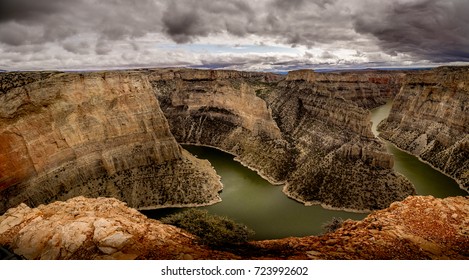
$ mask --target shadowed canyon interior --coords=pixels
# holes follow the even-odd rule
[[[46,72],[36,73],[0,73],[0,213],[23,202],[32,206],[82,195],[94,197],[105,196],[115,197],[138,209],[207,205],[220,201],[219,192],[222,188],[219,177],[208,161],[196,158],[181,147],[180,143],[212,146],[235,155],[235,159],[274,184],[284,184],[283,190],[286,195],[307,205],[318,203],[337,209],[368,210],[381,209],[416,192],[407,179],[393,170],[393,156],[387,152],[385,144],[372,133],[370,109],[385,104],[388,99],[395,99],[390,116],[381,126],[382,137],[418,156],[457,180],[462,188],[468,189],[468,67],[447,67],[418,72],[370,71],[346,73],[315,73],[311,71],[294,71],[285,76],[266,73],[178,69],[75,73]]]

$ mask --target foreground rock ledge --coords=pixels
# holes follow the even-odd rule
[[[231,249],[230,252],[216,251],[198,244],[192,235],[178,228],[147,218],[124,203],[112,198],[91,198],[77,197],[64,202],[57,202],[32,209],[23,204],[6,212],[0,219],[0,245],[5,246],[28,259],[469,259],[469,197],[456,197],[441,199],[430,197],[412,196],[401,202],[393,203],[389,208],[371,213],[368,217],[361,221],[346,221],[341,229],[326,235],[251,242],[240,248]]]

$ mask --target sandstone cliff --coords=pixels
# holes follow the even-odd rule
[[[431,197],[410,197],[403,201],[394,203],[387,209],[374,212],[362,221],[347,220],[337,231],[325,235],[252,242],[230,250],[231,252],[216,251],[197,244],[193,236],[175,227],[162,224],[158,221],[149,219],[115,199],[107,198],[92,199],[80,197],[63,202],[57,202],[32,209],[23,204],[11,209],[0,218],[0,244],[29,259],[469,259],[469,199],[461,197],[438,199]]]
[[[411,184],[403,177],[392,170],[393,164],[393,156],[387,153],[382,143],[374,137],[371,131],[370,112],[360,107],[369,104],[377,104],[392,94],[392,90],[388,89],[382,92],[377,85],[370,82],[371,76],[364,74],[317,74],[311,71],[289,72],[285,81],[280,82],[274,90],[265,97],[281,130],[296,148],[296,168],[290,175],[284,190],[289,196],[305,203],[320,203],[337,208],[360,209],[379,209],[387,207],[394,201],[401,200],[415,192]]]
[[[168,119],[172,132],[177,140],[181,143],[199,144],[215,147],[235,155],[237,160],[255,170],[261,175],[273,183],[283,182],[291,168],[292,156],[288,149],[288,145],[273,118],[270,110],[264,100],[256,96],[256,92],[265,84],[270,81],[281,78],[272,74],[253,73],[230,71],[218,71],[181,69],[179,70],[163,70],[150,72],[150,77],[163,111]]]
[[[112,196],[127,202],[131,206],[137,208],[147,208],[180,205],[200,205],[213,203],[220,200],[218,193],[221,189],[218,177],[208,162],[197,159],[181,148],[173,137],[150,84],[145,76],[135,72],[108,72],[104,73],[57,73],[51,76],[47,75],[41,79],[17,83],[0,97],[0,213],[25,201],[31,206],[81,195],[96,197],[101,196]],[[19,75],[18,80],[25,77]]]
[[[345,72],[337,72],[319,73],[307,70],[290,71],[285,81],[304,81],[314,85],[317,89],[330,96],[350,100],[360,107],[370,109],[382,105],[387,101],[394,98],[398,92],[406,75],[406,71],[391,71],[369,70]]]
[[[311,71],[293,71],[285,78],[273,74],[181,69],[153,71],[149,74],[162,108],[170,124],[171,130],[179,142],[212,146],[234,154],[241,163],[257,171],[272,182],[286,182],[285,192],[291,197],[305,203],[322,203],[330,207],[363,210],[384,208],[394,201],[403,199],[415,191],[409,182],[392,171],[393,161],[391,155],[386,153],[383,146],[372,134],[369,112],[365,108],[380,105],[396,93],[402,74],[384,72],[356,74],[317,74]]]
[[[469,67],[441,67],[433,70],[411,73],[406,76],[403,87],[395,99],[388,119],[379,126],[382,137],[391,141],[399,147],[412,153],[457,180],[462,187],[469,191]]]
[[[393,110],[382,135],[404,149],[409,150],[455,178],[467,189],[468,171],[467,68],[444,68],[425,72],[366,71],[350,73],[316,73],[306,70],[290,72],[287,77],[265,73],[177,69],[165,69],[81,74],[49,72],[1,73],[0,112],[0,212],[26,201],[32,206],[58,199],[62,200],[79,195],[116,197],[138,208],[190,205],[202,205],[219,201],[217,193],[221,188],[216,175],[208,163],[196,159],[180,148],[176,142],[213,146],[231,153],[243,164],[255,170],[273,183],[286,183],[285,192],[293,198],[306,203],[320,203],[337,208],[361,210],[383,208],[414,193],[412,186],[403,178],[392,171],[393,159],[371,132],[368,108],[377,106],[398,93],[401,85],[405,84],[396,99]]]

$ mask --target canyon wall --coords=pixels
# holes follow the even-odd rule
[[[379,209],[384,208],[394,201],[402,200],[415,192],[412,185],[402,176],[393,171],[393,159],[379,140],[373,136],[371,131],[370,112],[362,108],[381,103],[395,92],[394,85],[382,91],[380,89],[382,81],[379,77],[372,77],[367,74],[320,74],[304,70],[290,72],[285,80],[281,82],[265,97],[282,132],[296,149],[296,168],[290,175],[284,190],[290,197],[306,203],[320,203],[337,208],[360,209]],[[372,79],[380,83],[374,84]]]
[[[183,69],[168,69],[83,73],[36,72],[28,73],[1,73],[0,112],[0,213],[24,201],[33,206],[55,200],[62,200],[79,195],[116,197],[139,209],[172,206],[205,205],[219,201],[218,192],[222,187],[215,172],[208,162],[197,159],[181,148],[177,142],[215,147],[235,155],[237,160],[254,170],[274,184],[285,183],[284,192],[291,197],[306,204],[319,203],[329,207],[362,210],[381,209],[416,192],[410,183],[392,170],[393,160],[379,140],[372,135],[369,109],[382,104],[397,95],[391,115],[383,127],[382,135],[404,149],[409,150],[455,178],[467,189],[468,151],[467,68],[442,68],[433,71],[415,72],[364,71],[349,73],[317,73],[308,70],[292,71],[286,76],[264,73]]]
[[[380,72],[374,76],[370,73],[356,74],[317,74],[311,71],[291,71],[286,78],[270,74],[223,71],[173,69],[150,72],[150,77],[163,110],[170,124],[171,130],[179,142],[212,146],[234,154],[238,160],[272,182],[286,182],[285,192],[291,197],[306,204],[321,203],[330,207],[360,210],[380,209],[415,192],[411,184],[392,170],[393,162],[392,156],[386,153],[383,144],[372,135],[369,112],[365,108],[380,105],[397,93],[397,85],[403,75]]]
[[[148,208],[179,205],[203,205],[220,201],[218,194],[222,187],[214,170],[208,162],[197,159],[181,148],[172,135],[146,76],[136,72],[105,72],[99,73],[57,73],[27,82],[17,82],[0,96],[0,213],[23,202],[31,206],[81,195],[94,197],[109,196],[119,198],[135,208]]]
[[[281,77],[271,74],[253,73],[230,71],[213,71],[183,69],[179,70],[163,70],[150,72],[150,79],[154,87],[162,109],[170,124],[171,130],[178,142],[210,146],[218,148],[236,156],[236,160],[257,171],[262,176],[274,184],[283,182],[292,168],[293,154],[289,152],[288,143],[277,126],[265,101],[256,96],[256,92],[270,81],[276,80]]]
[[[361,108],[370,109],[377,107],[384,104],[389,100],[394,98],[398,92],[406,75],[407,71],[393,71],[365,70],[345,72],[335,72],[319,73],[308,70],[291,71],[286,77],[286,81],[304,81],[314,85],[317,90],[336,98],[341,98],[352,101]]]
[[[405,79],[403,87],[395,99],[388,119],[381,124],[379,128],[381,132],[380,136],[394,143],[400,148],[410,152],[457,180],[461,187],[469,191],[469,67],[441,67],[433,70],[408,73]]]
[[[376,211],[361,221],[346,220],[336,231],[321,236],[293,237],[275,240],[255,241],[232,248],[228,251],[215,250],[199,244],[194,236],[180,229],[146,217],[134,209],[113,198],[101,198],[95,199],[78,197],[62,202],[31,208],[23,204],[11,209],[0,218],[0,245],[5,247],[28,259],[187,259],[346,259],[469,259],[469,199],[465,197],[454,197],[443,199],[428,197],[412,196],[401,202],[395,202],[387,209]]]

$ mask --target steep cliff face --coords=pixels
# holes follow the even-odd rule
[[[175,70],[157,71],[150,73],[150,78],[155,89],[162,108],[168,120],[173,134],[179,142],[212,146],[236,155],[236,160],[256,170],[264,177],[275,184],[283,181],[291,168],[292,156],[289,152],[287,143],[272,117],[271,112],[264,100],[256,96],[256,91],[263,87],[268,81],[280,78],[271,74],[250,73],[231,71],[219,71],[185,70]]]
[[[393,161],[391,155],[386,153],[383,146],[372,134],[369,112],[364,108],[378,105],[395,94],[401,74],[377,73],[375,77],[371,73],[357,74],[317,74],[311,71],[295,71],[284,77],[261,73],[248,73],[229,71],[172,70],[150,72],[150,78],[173,133],[179,142],[213,146],[234,154],[240,162],[257,171],[272,182],[286,182],[285,192],[291,197],[307,204],[322,203],[330,207],[360,210],[379,209],[386,207],[394,201],[403,199],[414,192],[413,187],[403,178],[392,171]]]
[[[175,227],[162,224],[158,221],[149,219],[116,199],[106,198],[93,199],[79,197],[63,202],[57,202],[32,209],[23,204],[11,209],[0,218],[0,244],[29,259],[469,259],[469,199],[461,197],[438,199],[431,197],[410,197],[403,201],[394,203],[387,209],[374,212],[362,221],[347,220],[337,231],[325,235],[251,242],[232,249],[228,252],[212,250],[196,243],[192,235]]]
[[[469,67],[441,67],[433,70],[408,74],[403,87],[395,99],[389,117],[380,127],[382,137],[389,140],[401,148],[410,152],[431,164],[457,180],[462,187],[469,191]]]
[[[293,198],[306,203],[322,203],[335,208],[364,209],[379,209],[384,208],[394,201],[401,200],[415,192],[411,184],[403,177],[392,170],[393,164],[392,155],[388,154],[381,142],[372,135],[369,112],[357,104],[370,104],[378,101],[373,101],[373,94],[353,90],[342,92],[337,88],[360,88],[361,80],[368,81],[370,76],[348,76],[336,74],[319,74],[309,71],[290,72],[285,81],[279,83],[275,90],[265,97],[282,132],[289,139],[296,149],[296,168],[290,175],[283,191]],[[380,94],[377,88],[377,100],[390,93]],[[370,94],[370,101],[365,101]]]
[[[314,85],[320,91],[333,97],[346,99],[351,101],[362,108],[368,109],[376,107],[395,97],[399,91],[406,73],[402,71],[385,71],[373,70],[365,71],[345,72],[317,73],[310,70],[299,70],[289,72],[286,81],[304,81]]]
[[[79,73],[59,73],[47,78],[13,88],[0,95],[0,167],[0,213],[25,201],[31,206],[81,195],[96,197],[101,196],[112,196],[127,202],[131,207],[146,208],[179,205],[209,204],[220,200],[217,193],[221,188],[218,177],[207,161],[198,160],[182,149],[174,139],[147,78],[139,73],[131,72]]]

